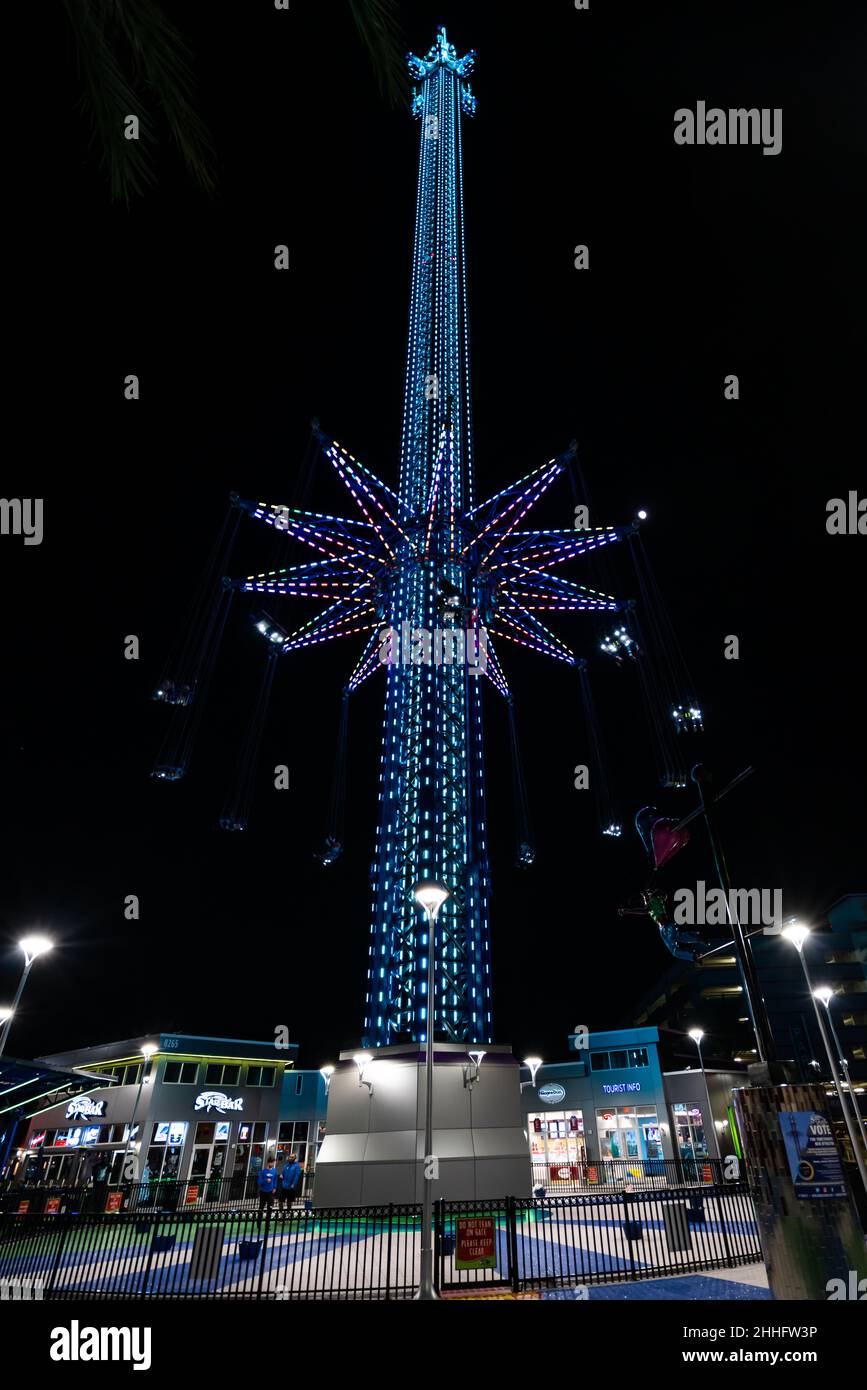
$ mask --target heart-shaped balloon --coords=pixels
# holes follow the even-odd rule
[[[655,867],[659,869],[690,841],[690,831],[686,828],[678,829],[675,821],[669,818],[660,818],[654,821],[651,830],[652,851]]]
[[[649,856],[653,858],[653,850],[651,836],[653,824],[658,818],[657,808],[647,805],[639,810],[635,818],[635,827]]]

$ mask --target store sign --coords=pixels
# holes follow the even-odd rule
[[[627,1083],[607,1084],[603,1084],[601,1088],[603,1093],[610,1094],[629,1092],[640,1092],[642,1085],[638,1082],[625,1082]]]
[[[73,1099],[67,1107],[65,1114],[67,1119],[86,1119],[92,1117],[103,1117],[105,1114],[106,1100],[95,1101],[90,1098],[80,1096]]]
[[[538,1097],[544,1104],[556,1104],[563,1101],[566,1095],[565,1087],[557,1083],[549,1083],[538,1089]]]
[[[225,1093],[214,1091],[207,1091],[199,1094],[196,1098],[194,1105],[196,1111],[205,1110],[206,1114],[214,1110],[221,1114],[231,1111],[241,1111],[243,1107],[243,1098],[230,1099]]]

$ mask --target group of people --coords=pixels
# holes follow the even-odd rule
[[[303,1184],[303,1170],[297,1159],[297,1155],[293,1153],[285,1161],[282,1168],[279,1172],[274,1158],[268,1158],[258,1174],[259,1212],[272,1209],[276,1197],[279,1209],[285,1211],[287,1204],[290,1211],[295,1200],[301,1196]]]

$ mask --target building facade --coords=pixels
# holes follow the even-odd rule
[[[240,1196],[267,1157],[280,1161],[294,1152],[306,1170],[308,1186],[324,1131],[327,1087],[320,1073],[294,1069],[297,1045],[163,1033],[56,1055],[38,1061],[92,1079],[89,1089],[31,1116],[20,1150],[17,1179],[67,1187],[80,1184],[95,1157],[103,1159],[108,1182],[120,1182],[124,1172],[148,1182],[177,1181],[213,1186],[227,1177]],[[141,1047],[149,1044],[157,1048],[151,1057],[144,1058]]]
[[[564,1181],[596,1181],[597,1165],[617,1160],[636,1163],[636,1172],[646,1174],[655,1160],[663,1172],[665,1163],[713,1160],[740,1152],[730,1098],[732,1089],[747,1080],[744,1071],[694,1067],[665,1071],[668,1042],[655,1026],[634,1029],[570,1036],[569,1047],[575,1058],[564,1063],[542,1064],[533,1080],[528,1067],[521,1068],[522,1104],[535,1181],[550,1187]]]

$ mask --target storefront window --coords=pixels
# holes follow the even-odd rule
[[[709,1156],[701,1107],[695,1103],[675,1103],[672,1107],[678,1153],[682,1159],[699,1159],[706,1160]]]
[[[604,1160],[631,1160],[640,1161],[661,1159],[663,1155],[660,1130],[656,1108],[647,1105],[638,1107],[615,1107],[596,1111],[597,1128],[600,1157]]]
[[[583,1176],[586,1160],[586,1149],[582,1111],[547,1111],[528,1115],[528,1129],[532,1164],[534,1168],[534,1178],[540,1178],[539,1167],[544,1169],[544,1179],[546,1184],[572,1181]]]

